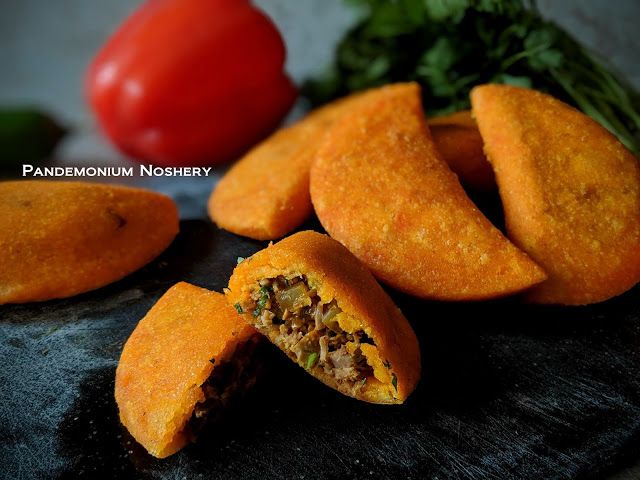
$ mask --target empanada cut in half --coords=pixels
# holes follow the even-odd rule
[[[422,298],[449,300],[476,300],[500,297],[526,289],[546,279],[544,272],[528,256],[513,245],[476,207],[467,196],[454,173],[448,167],[435,146],[423,115],[418,84],[408,83],[384,86],[330,128],[312,166],[311,173],[311,196],[319,220],[330,235],[348,248],[381,280],[394,288]]]
[[[173,454],[195,438],[206,423],[217,418],[239,396],[253,385],[259,363],[251,357],[259,339],[257,332],[243,321],[234,309],[226,301],[223,295],[185,283],[177,283],[166,292],[139,323],[125,344],[116,372],[115,395],[121,421],[137,441],[153,456],[163,458]]]
[[[79,182],[47,181],[10,181],[0,183],[0,303],[20,303],[68,297],[99,288],[120,279],[147,264],[167,248],[178,232],[178,211],[173,201],[167,196],[143,189]]]
[[[362,263],[340,244],[326,235],[310,231],[303,231],[290,236],[242,261],[233,271],[226,294],[228,300],[243,316],[247,322],[265,335],[295,362],[320,381],[346,395],[372,403],[389,404],[401,404],[414,389],[420,377],[420,354],[417,340],[410,324]]]
[[[509,237],[549,273],[548,280],[531,290],[527,297],[531,302],[564,304],[587,304],[602,301],[626,291],[640,280],[640,168],[637,160],[613,135],[591,118],[547,94],[528,89],[501,85],[483,85],[473,89],[471,96],[474,113],[484,140],[486,152],[495,172],[503,205]]]

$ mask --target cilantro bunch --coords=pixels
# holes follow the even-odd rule
[[[305,84],[302,92],[316,105],[351,92],[392,82],[413,80],[422,84],[425,109],[433,115],[469,108],[469,91],[475,85],[485,83],[505,83],[533,88],[547,92],[585,112],[612,132],[629,148],[637,154],[640,150],[640,95],[607,68],[563,29],[541,17],[533,0],[346,0],[362,12],[362,19],[347,33],[338,46],[333,63],[326,74]]]

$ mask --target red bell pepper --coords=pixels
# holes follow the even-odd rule
[[[285,49],[282,38],[273,23],[247,0],[149,0],[130,16],[107,42],[89,67],[86,84],[88,100],[104,132],[125,153],[137,159],[161,165],[211,165],[231,160],[271,131],[289,110],[298,93],[284,71]]]

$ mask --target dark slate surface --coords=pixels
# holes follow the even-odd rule
[[[555,308],[524,305],[515,299],[477,304],[452,304],[420,301],[392,293],[418,333],[422,349],[424,376],[417,390],[403,406],[374,406],[343,397],[320,384],[273,349],[265,357],[267,372],[253,394],[200,442],[163,461],[151,458],[120,426],[113,397],[114,371],[123,343],[142,316],[168,287],[180,279],[221,291],[239,255],[243,257],[264,246],[218,230],[206,220],[183,221],[181,234],[165,254],[136,274],[103,289],[71,299],[29,305],[0,307],[0,475],[9,478],[283,478],[383,478],[492,479],[597,478],[627,463],[638,448],[640,429],[640,320],[639,287],[612,301],[588,308]]]

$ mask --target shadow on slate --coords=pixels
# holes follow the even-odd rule
[[[113,395],[114,366],[124,340],[154,301],[173,283],[182,280],[221,291],[239,256],[247,256],[266,245],[231,235],[204,221],[183,221],[181,233],[165,254],[141,271],[106,288],[71,299],[32,305],[1,307],[2,322],[20,322],[31,313],[36,320],[46,311],[49,317],[103,302],[136,288],[145,294],[118,314],[126,318],[126,328],[101,331],[83,346],[93,355],[108,358],[111,366],[87,370],[79,383],[78,394],[61,418],[49,419],[58,436],[58,454],[67,466],[56,473],[59,478],[279,478],[318,478],[596,479],[624,463],[640,444],[640,320],[639,287],[616,299],[591,307],[567,308],[526,305],[514,299],[480,303],[427,302],[389,291],[419,334],[423,358],[423,379],[415,392],[403,406],[375,406],[346,398],[325,387],[268,345],[264,361],[268,368],[257,387],[219,426],[210,429],[196,444],[163,461],[152,458],[120,427]],[[29,385],[30,390],[46,389],[48,385]],[[32,415],[36,412],[18,411],[11,415]],[[312,219],[305,228],[318,228]],[[24,396],[30,392],[16,391],[13,395]],[[119,348],[104,349],[115,342]],[[105,316],[116,314],[107,308]]]

